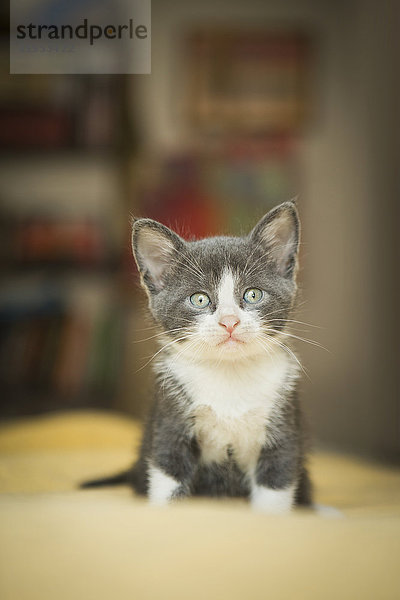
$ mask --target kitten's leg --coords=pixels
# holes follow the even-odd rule
[[[165,505],[173,500],[189,496],[191,492],[191,486],[198,462],[198,449],[195,441],[181,432],[174,436],[169,429],[167,445],[163,435],[158,435],[154,441],[152,454],[149,462],[147,474],[148,478],[148,494],[150,503],[156,505]]]
[[[297,468],[298,463],[297,448],[292,444],[288,444],[277,447],[271,447],[265,446],[260,453],[251,483],[251,502],[254,509],[273,514],[280,514],[289,512],[292,508],[295,502],[295,497],[298,477]]]

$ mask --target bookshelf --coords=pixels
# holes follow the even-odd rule
[[[0,416],[4,418],[43,411],[92,406],[114,408],[118,403],[126,343],[127,327],[132,309],[127,297],[125,250],[128,218],[130,211],[125,165],[134,149],[132,130],[125,105],[128,101],[124,76],[4,76],[1,81],[0,127]]]

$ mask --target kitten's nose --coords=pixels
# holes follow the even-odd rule
[[[229,334],[233,334],[232,333],[234,329],[240,322],[239,318],[234,315],[228,315],[223,317],[219,320],[219,324],[224,327],[225,327]]]

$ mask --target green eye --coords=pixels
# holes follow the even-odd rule
[[[263,291],[257,288],[249,288],[244,294],[243,298],[247,303],[252,304],[258,303],[263,297]]]
[[[191,296],[190,297],[190,301],[195,307],[199,308],[203,308],[207,307],[210,303],[210,299],[207,294],[203,293],[196,293]]]

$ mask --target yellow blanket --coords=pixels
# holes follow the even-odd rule
[[[101,412],[78,412],[30,419],[2,426],[0,430],[0,596],[1,600],[126,599],[219,599],[338,599],[347,598],[400,599],[400,470],[338,454],[316,453],[310,464],[318,501],[342,510],[343,518],[326,519],[303,510],[286,517],[272,517],[253,513],[245,501],[192,499],[164,509],[150,507],[126,488],[80,491],[75,488],[79,481],[119,470],[132,462],[140,437],[140,426],[132,420]]]

